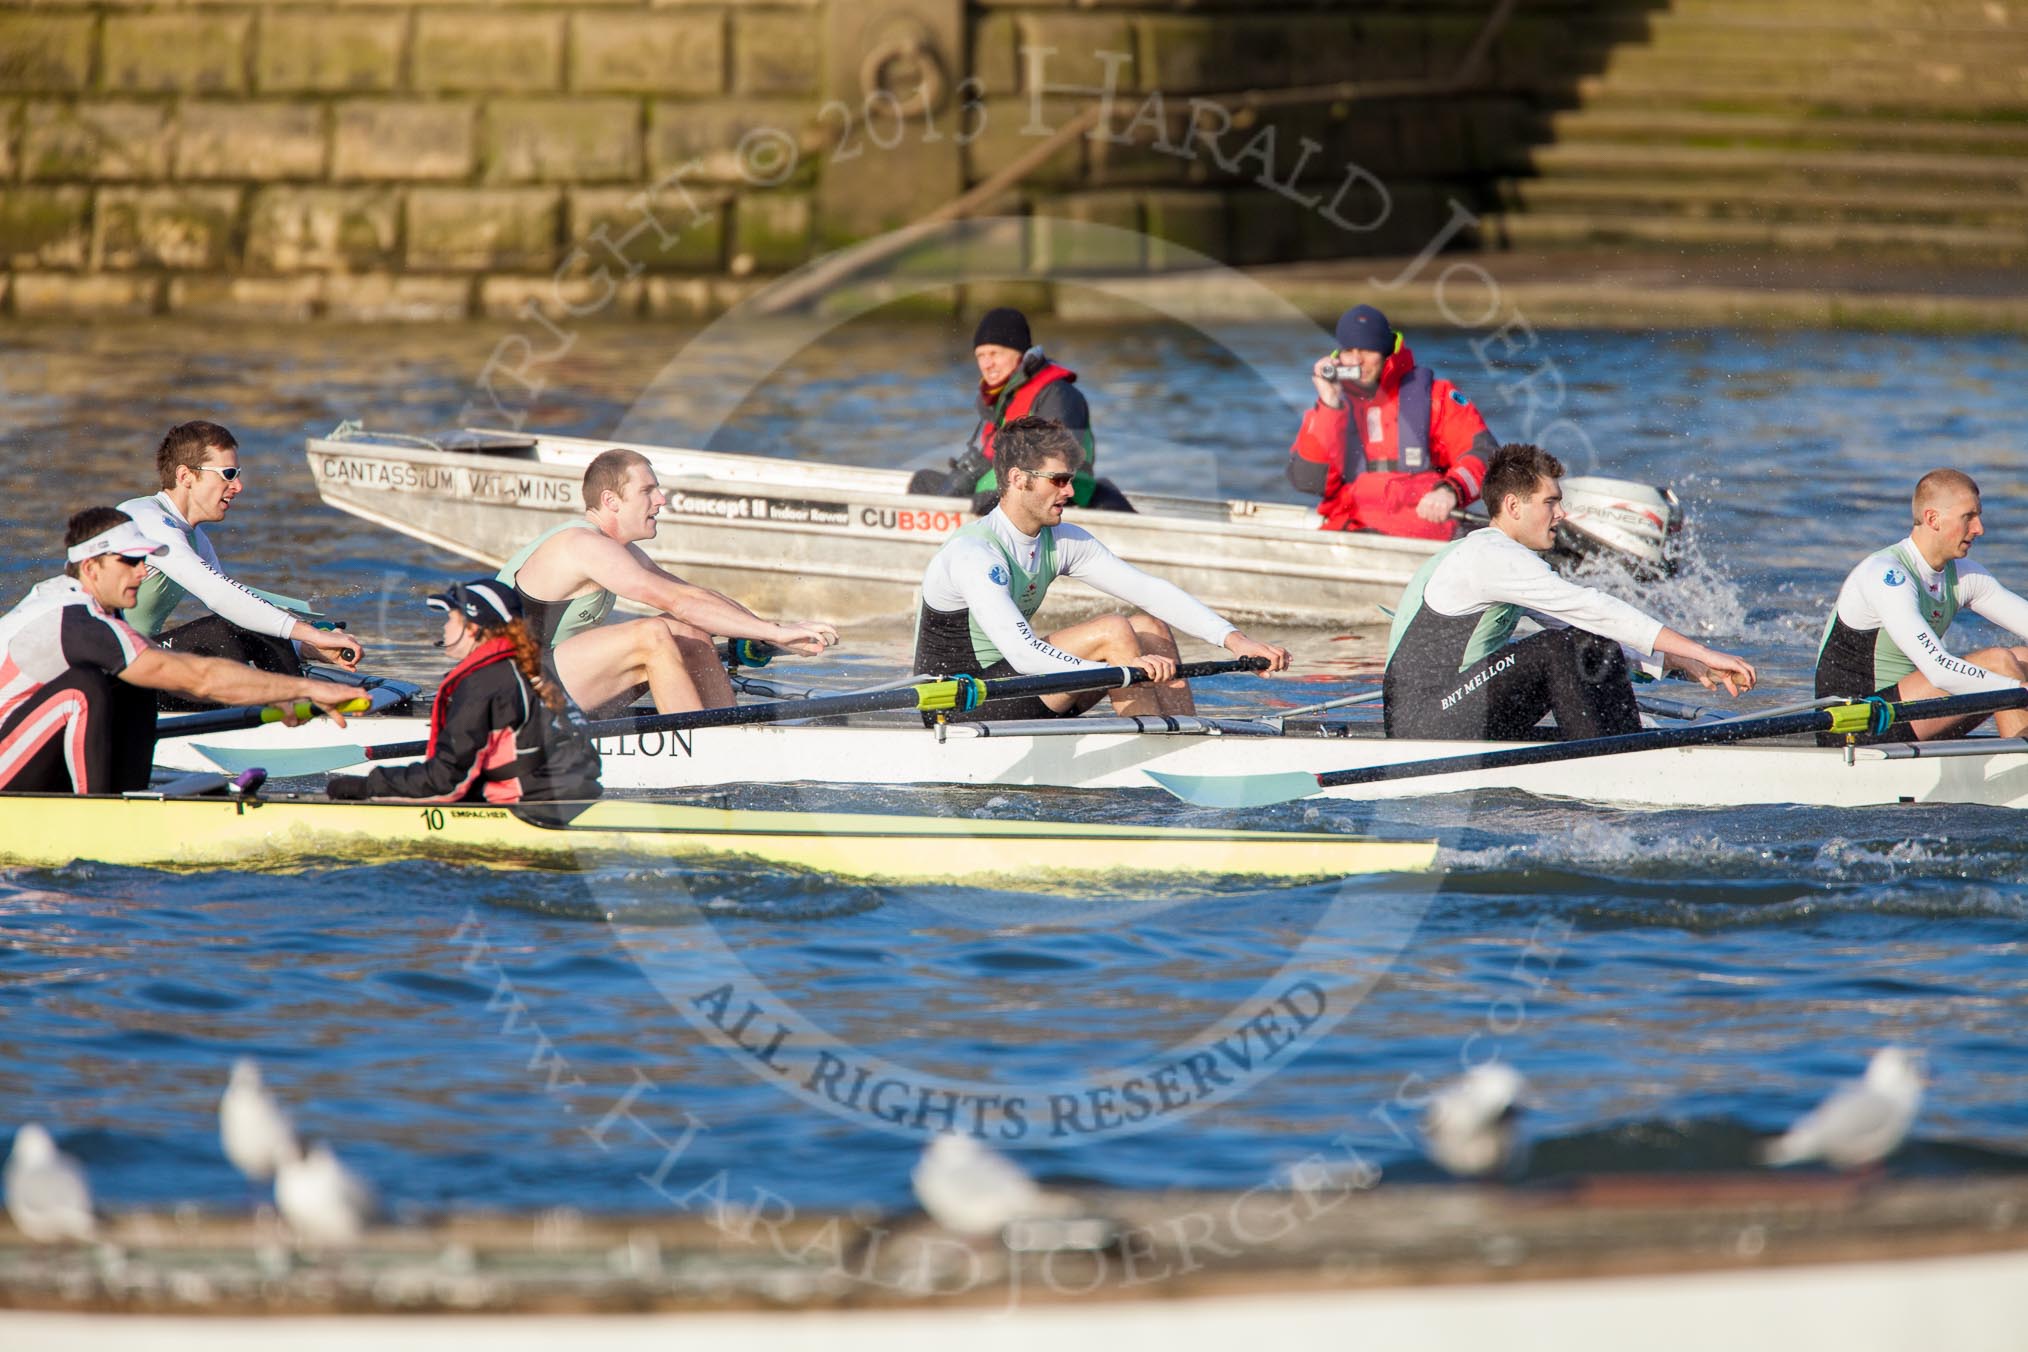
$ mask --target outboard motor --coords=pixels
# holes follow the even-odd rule
[[[1602,555],[1612,557],[1638,577],[1651,578],[1672,575],[1676,566],[1673,545],[1684,524],[1684,510],[1672,489],[1606,477],[1578,476],[1561,480],[1566,520],[1557,527],[1554,555],[1578,561]]]

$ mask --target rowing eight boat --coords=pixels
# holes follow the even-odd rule
[[[1501,744],[1379,739],[1370,724],[1312,723],[1279,736],[1263,723],[1213,719],[1141,720],[1089,717],[1031,732],[1032,724],[951,724],[942,732],[915,726],[761,726],[708,728],[601,739],[603,778],[609,790],[664,791],[746,783],[796,783],[1148,789],[1147,770],[1182,775],[1309,773],[1491,750]],[[1329,790],[1330,795],[1363,800],[1500,789],[1592,802],[1659,807],[1730,807],[1773,803],[1841,807],[1940,802],[2028,808],[2028,743],[1989,737],[1942,743],[1857,748],[1852,752],[1795,744],[1716,746],[1650,751],[1572,764],[1539,765]],[[374,745],[425,736],[423,721],[405,718],[353,718],[342,733],[327,724],[273,727],[159,745],[158,762],[171,769],[202,770],[266,763],[275,774],[290,748],[324,747],[347,735]],[[218,763],[201,754],[200,745],[231,753]]]
[[[0,860],[55,867],[77,860],[129,865],[287,869],[309,859],[439,857],[466,863],[588,865],[619,859],[750,860],[859,880],[953,882],[1033,888],[1068,879],[1115,876],[1263,877],[1290,880],[1425,870],[1434,862],[1435,842],[1382,840],[1321,832],[1278,832],[820,812],[753,811],[622,801],[497,806],[480,804],[336,803],[287,795],[268,798],[128,796],[0,795]]]

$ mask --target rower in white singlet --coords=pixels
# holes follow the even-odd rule
[[[768,621],[721,592],[685,581],[657,565],[640,545],[656,536],[658,511],[667,503],[650,461],[637,451],[614,447],[589,462],[583,479],[584,518],[551,529],[510,558],[496,578],[514,588],[536,640],[550,647],[550,663],[564,689],[579,706],[592,714],[626,705],[645,691],[660,713],[732,705],[734,693],[712,643],[713,636],[761,640],[795,654],[818,655],[839,640],[835,628],[827,623]],[[661,613],[642,619],[606,625],[603,621],[618,599],[644,604]]]

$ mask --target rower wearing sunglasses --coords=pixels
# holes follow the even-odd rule
[[[1058,423],[1033,416],[1005,422],[994,438],[1002,497],[994,511],[956,531],[933,558],[924,575],[913,670],[930,676],[1035,674],[1100,666],[1132,667],[1146,672],[1152,682],[1110,691],[1115,710],[1122,715],[1177,715],[1195,711],[1189,688],[1175,677],[1177,649],[1171,626],[1236,655],[1265,657],[1276,672],[1290,665],[1287,650],[1253,640],[1179,588],[1123,562],[1083,528],[1062,521],[1084,453],[1078,439]],[[1067,575],[1140,608],[1145,613],[1104,615],[1038,637],[1030,624],[1055,579]],[[966,718],[1030,719],[1074,716],[1093,706],[1104,692],[1094,691],[988,702]]]
[[[280,720],[292,726],[307,715],[294,702],[310,700],[343,726],[339,708],[358,695],[351,686],[251,670],[242,664],[166,651],[153,644],[122,618],[165,548],[116,509],[100,506],[76,513],[67,523],[64,573],[41,582],[0,619],[0,791],[90,794],[126,793],[147,789],[157,736],[156,694],[166,691],[221,704],[275,703]]]
[[[190,421],[171,428],[155,453],[161,492],[118,504],[144,534],[167,548],[155,561],[125,621],[166,649],[222,657],[286,675],[302,674],[295,643],[316,651],[320,659],[354,670],[363,645],[347,631],[318,629],[226,574],[202,527],[223,520],[244,486],[236,439],[228,429],[207,421]],[[187,595],[213,612],[209,616],[164,631],[169,616]]]

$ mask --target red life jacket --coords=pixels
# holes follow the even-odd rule
[[[514,644],[506,637],[498,637],[480,644],[446,675],[439,686],[436,698],[432,703],[428,744],[424,759],[434,759],[442,723],[450,704],[449,695],[462,680],[476,671],[502,660],[512,660]],[[481,771],[498,767],[481,765]]]
[[[1405,347],[1391,357],[1371,400],[1348,395],[1348,412],[1340,474],[1348,482],[1364,471],[1421,473],[1433,468],[1430,451],[1434,373],[1415,364]],[[1391,427],[1383,412],[1391,392],[1394,396],[1395,414]]]
[[[985,412],[980,433],[980,450],[989,462],[994,458],[993,440],[998,427],[1008,421],[1027,416],[1044,388],[1060,379],[1075,383],[1077,377],[1074,372],[1054,362],[1048,362],[1036,370],[1009,398],[997,423],[989,406]],[[982,391],[982,404],[986,400]]]

